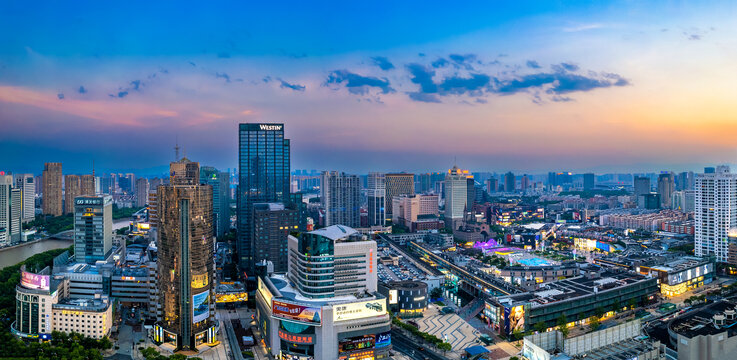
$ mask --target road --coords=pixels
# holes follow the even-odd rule
[[[427,349],[420,351],[417,343],[418,341],[407,336],[398,330],[392,329],[391,333],[393,350],[405,355],[411,359],[420,360],[428,359],[435,360],[445,360],[449,357],[439,355]]]

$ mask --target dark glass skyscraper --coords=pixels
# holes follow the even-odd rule
[[[253,204],[257,203],[272,202],[288,203],[290,199],[290,141],[284,138],[284,124],[247,123],[239,125],[239,185],[237,195],[237,227],[238,231],[237,240],[237,248],[239,260],[239,267],[252,273],[254,262],[254,239],[252,239],[252,218]]]

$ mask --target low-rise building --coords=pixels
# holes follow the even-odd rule
[[[395,281],[379,285],[379,292],[388,299],[388,307],[394,313],[403,318],[421,317],[426,309],[429,301],[428,286],[425,282],[419,281],[411,281]]]
[[[678,360],[712,360],[733,359],[737,351],[737,324],[736,305],[734,301],[723,300],[690,313],[683,317],[674,319],[668,327],[671,346],[677,349]]]
[[[56,331],[69,333],[73,332],[81,334],[92,338],[99,339],[109,335],[113,323],[112,314],[112,304],[106,299],[66,299],[52,305],[53,313],[52,321],[53,325],[52,329]]]
[[[635,270],[641,274],[651,276],[657,278],[660,286],[661,294],[666,297],[671,297],[680,295],[688,291],[712,282],[715,272],[715,264],[713,258],[703,258],[688,256],[659,265],[653,266],[638,266]]]

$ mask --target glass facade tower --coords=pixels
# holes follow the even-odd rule
[[[239,125],[239,185],[237,195],[237,249],[239,260],[239,267],[252,273],[254,266],[254,248],[252,213],[254,203],[275,202],[289,203],[290,197],[290,141],[284,138],[284,125],[271,123],[245,123]]]

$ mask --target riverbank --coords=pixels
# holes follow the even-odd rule
[[[66,248],[73,244],[73,240],[61,240],[45,238],[15,245],[11,247],[0,249],[0,269],[17,264],[36,254],[42,253],[46,251],[57,249]]]

